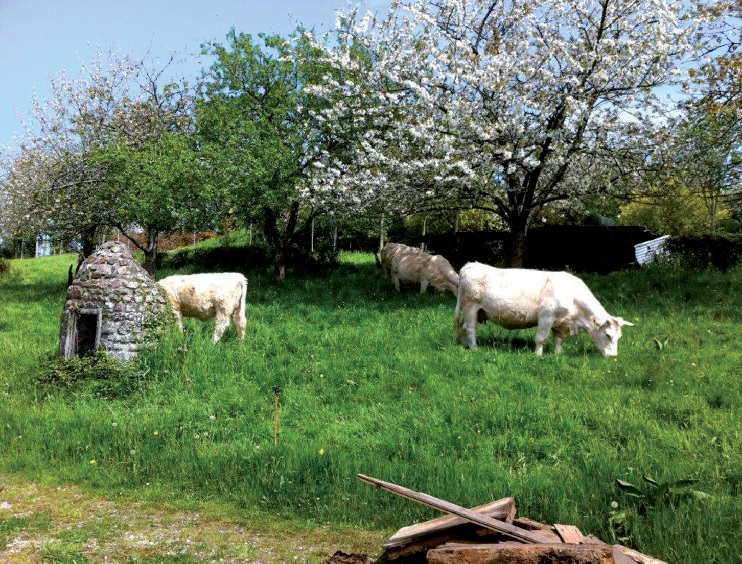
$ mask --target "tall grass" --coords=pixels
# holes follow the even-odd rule
[[[620,272],[604,277],[583,276],[608,310],[638,324],[625,329],[617,360],[600,358],[587,337],[566,340],[562,356],[533,354],[534,331],[509,332],[489,324],[479,329],[480,350],[470,352],[452,343],[454,296],[396,292],[375,266],[371,255],[347,254],[338,268],[322,276],[276,282],[268,275],[248,272],[248,337],[241,343],[231,328],[216,348],[210,341],[214,325],[187,319],[185,336],[174,331],[121,374],[131,384],[109,395],[87,382],[54,389],[39,384],[47,360],[56,350],[69,256],[13,262],[10,275],[0,278],[3,313],[0,328],[0,470],[81,483],[115,492],[130,488],[144,495],[216,500],[318,523],[353,523],[391,530],[435,515],[433,511],[360,483],[355,476],[362,472],[470,507],[513,494],[520,514],[544,521],[576,524],[581,530],[675,562],[732,562],[742,549],[742,427],[740,423],[742,356],[739,346],[742,271],[685,273],[668,267]],[[710,497],[668,495],[647,501],[625,495],[616,486],[616,478],[642,486],[642,474],[665,484],[690,477],[700,480],[692,487]]]

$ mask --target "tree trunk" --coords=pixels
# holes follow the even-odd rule
[[[155,231],[147,231],[147,245],[143,248],[144,256],[144,269],[154,278],[156,274],[156,264],[159,236],[159,232]]]
[[[511,267],[516,268],[521,268],[523,267],[527,244],[528,219],[525,217],[518,217],[510,223],[510,233],[505,245],[505,257]]]

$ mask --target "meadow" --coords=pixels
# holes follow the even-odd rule
[[[582,277],[610,313],[637,323],[624,329],[617,359],[602,359],[586,336],[564,340],[564,355],[554,356],[550,340],[541,359],[533,354],[534,330],[510,332],[488,323],[478,331],[479,350],[469,351],[452,343],[454,296],[395,291],[368,254],[346,253],[339,266],[322,275],[292,277],[280,284],[267,273],[248,271],[247,339],[240,343],[231,327],[217,346],[211,345],[212,324],[187,319],[185,336],[172,329],[159,345],[122,369],[100,364],[97,377],[59,381],[49,376],[57,346],[70,255],[11,261],[11,272],[0,277],[0,472],[60,483],[71,482],[115,495],[123,491],[155,499],[206,500],[242,510],[298,520],[310,527],[351,525],[391,533],[400,527],[439,515],[434,511],[366,485],[355,478],[359,472],[470,507],[514,495],[519,515],[545,522],[571,524],[606,541],[618,542],[671,562],[734,562],[742,551],[742,456],[741,391],[742,270],[690,272],[668,265]]]

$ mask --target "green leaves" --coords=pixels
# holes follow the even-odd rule
[[[640,514],[648,508],[653,508],[660,505],[675,504],[690,498],[702,500],[710,498],[709,494],[701,491],[686,489],[700,482],[695,478],[689,478],[668,482],[660,482],[646,475],[642,475],[642,479],[648,486],[642,489],[633,484],[616,478],[616,484],[621,491],[628,496],[639,500]]]

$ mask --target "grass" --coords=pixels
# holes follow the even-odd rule
[[[126,490],[146,499],[217,502],[238,511],[254,511],[314,528],[355,526],[386,533],[437,513],[357,481],[360,472],[470,507],[513,494],[519,514],[547,522],[576,524],[582,531],[675,562],[730,562],[741,552],[742,427],[740,423],[742,356],[738,344],[742,303],[742,271],[688,273],[667,267],[583,277],[609,311],[638,324],[625,329],[617,360],[600,358],[586,336],[565,340],[563,356],[553,356],[549,343],[542,358],[533,355],[534,331],[509,332],[489,324],[479,329],[479,351],[469,351],[452,344],[453,296],[396,292],[375,267],[372,255],[345,254],[340,266],[323,276],[290,279],[278,284],[267,274],[248,272],[248,337],[241,343],[231,328],[216,348],[210,342],[214,324],[188,320],[184,337],[175,331],[126,370],[125,385],[111,392],[85,381],[61,389],[40,385],[47,360],[56,351],[69,256],[12,261],[10,274],[0,277],[3,313],[0,323],[0,442],[0,471],[47,480],[73,482],[112,493]],[[694,489],[709,495],[704,499],[660,496],[649,504],[618,489],[616,478],[639,485],[646,474],[663,483],[697,477]]]

